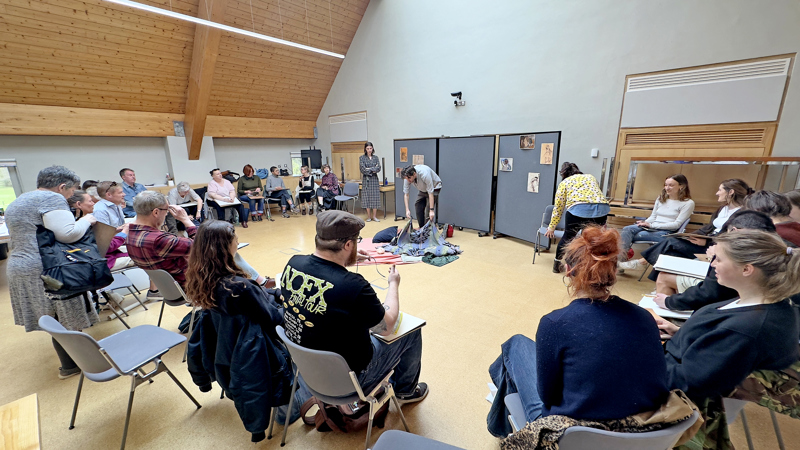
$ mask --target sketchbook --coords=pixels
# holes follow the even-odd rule
[[[221,207],[226,207],[236,205],[242,203],[237,199],[232,199],[235,201],[231,202],[226,202],[221,200],[209,199],[215,202]]]
[[[640,307],[651,310],[652,312],[661,317],[684,319],[688,319],[691,315],[691,311],[674,311],[659,307],[654,301],[654,296],[650,295],[644,295],[639,303]]]
[[[710,266],[709,262],[676,257],[665,255],[659,255],[658,260],[654,266],[654,270],[702,279],[706,278]]]
[[[426,325],[426,321],[422,319],[400,311],[395,327],[391,335],[384,336],[372,333],[376,338],[386,343],[390,343]]]
[[[683,232],[685,233],[673,233],[665,235],[665,237],[672,237],[684,239],[693,238],[704,239],[708,240],[713,239],[713,236],[703,235],[704,234],[688,233]]]

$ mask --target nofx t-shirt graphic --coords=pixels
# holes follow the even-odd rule
[[[358,373],[367,367],[372,357],[373,349],[369,329],[380,323],[386,312],[371,285],[359,274],[351,272],[337,264],[312,255],[293,256],[285,267],[281,278],[286,336],[294,342],[307,348],[334,352],[343,356],[352,370]]]

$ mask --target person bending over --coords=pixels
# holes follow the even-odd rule
[[[280,281],[283,300],[286,336],[294,342],[307,348],[335,352],[343,357],[351,370],[358,374],[358,381],[363,386],[373,386],[394,368],[392,380],[400,404],[422,401],[428,393],[427,383],[418,383],[421,368],[422,338],[419,328],[387,345],[370,334],[388,335],[392,333],[399,315],[399,292],[400,276],[394,265],[389,269],[388,288],[385,304],[381,303],[371,285],[362,275],[346,270],[358,260],[367,258],[366,253],[357,251],[360,230],[366,225],[363,220],[345,211],[327,211],[318,214],[315,239],[316,249],[312,255],[293,256],[285,267]]]
[[[668,383],[669,389],[682,389],[696,404],[702,404],[705,399],[727,395],[754,370],[783,370],[800,359],[798,348],[798,334],[800,330],[800,317],[787,298],[796,293],[800,282],[800,256],[797,251],[789,247],[774,233],[747,229],[723,234],[716,238],[716,252],[713,264],[720,284],[736,291],[739,297],[703,306],[680,327],[662,319],[658,321],[659,329],[672,336],[665,346]]]
[[[282,178],[279,176],[280,170],[277,166],[272,166],[270,169],[270,175],[267,179],[265,190],[270,198],[280,199],[282,214],[285,219],[290,217],[287,211],[287,206],[293,213],[297,214],[297,209],[294,205],[292,199],[291,191],[287,189]]]
[[[676,174],[667,178],[664,183],[664,187],[660,195],[656,200],[651,215],[646,219],[625,227],[621,230],[622,246],[622,259],[626,258],[632,245],[636,241],[646,241],[659,242],[663,240],[668,233],[677,231],[681,226],[691,215],[694,210],[695,205],[691,197],[688,181],[684,175]],[[621,261],[619,269],[624,270],[626,263]]]
[[[190,217],[194,217],[197,221],[201,219],[202,209],[200,206],[202,204],[202,200],[198,194],[192,189],[189,183],[185,181],[180,181],[176,187],[170,190],[167,197],[170,205],[182,205],[188,203],[195,202],[198,204],[184,207]],[[183,224],[177,228],[183,232]]]
[[[418,194],[415,204],[416,217],[420,227],[424,226],[428,220],[435,223],[436,202],[442,187],[442,182],[440,178],[430,167],[421,164],[419,165],[411,165],[403,169],[402,176],[404,179],[404,184],[403,188],[406,213],[406,217],[410,219],[411,215],[409,207],[409,192],[411,184],[418,189]]]
[[[498,389],[487,419],[488,429],[494,436],[504,437],[512,431],[507,419],[508,413],[503,400],[506,395],[518,392],[525,410],[528,423],[542,416],[561,415],[580,420],[609,420],[658,409],[668,396],[664,355],[655,321],[651,313],[610,293],[616,281],[617,259],[620,249],[618,231],[589,225],[567,246],[565,256],[566,276],[569,280],[568,291],[574,299],[570,304],[543,317],[537,330],[535,342],[522,335],[514,336],[502,345],[502,353],[488,370]]]

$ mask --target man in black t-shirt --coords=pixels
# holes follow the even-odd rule
[[[394,367],[392,381],[400,404],[424,400],[428,390],[426,383],[419,383],[422,346],[421,331],[417,330],[389,344],[372,337],[369,332],[385,335],[391,334],[399,314],[399,274],[394,266],[390,267],[386,303],[382,305],[370,284],[359,274],[348,271],[346,267],[355,264],[358,259],[367,259],[367,253],[356,250],[360,231],[365,225],[363,220],[345,211],[328,211],[319,214],[316,227],[316,250],[313,255],[293,256],[281,275],[286,336],[294,342],[307,348],[334,352],[342,355],[365,389],[371,389]]]

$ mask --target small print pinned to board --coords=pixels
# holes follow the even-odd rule
[[[520,149],[534,149],[535,147],[535,135],[521,135],[520,138]]]
[[[541,146],[540,164],[544,165],[548,165],[552,164],[553,160],[553,155],[554,143],[543,143]]]
[[[396,168],[396,178],[401,178],[401,176],[402,168],[398,168],[400,167]]]
[[[527,192],[534,193],[538,193],[539,189],[540,173],[528,173]]]
[[[512,172],[513,170],[513,158],[501,158],[500,171],[507,172]]]
[[[408,162],[408,149],[405,147],[401,147],[400,150],[400,162]]]
[[[423,165],[424,163],[424,155],[413,155],[413,164],[416,165]]]

